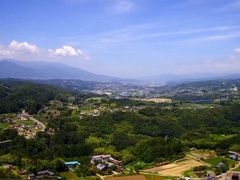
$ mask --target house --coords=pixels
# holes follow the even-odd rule
[[[107,166],[103,164],[99,163],[101,164],[99,164],[96,166],[98,170],[99,169],[101,171],[107,168]]]
[[[75,167],[80,165],[81,164],[77,161],[70,161],[68,162],[64,162],[65,166],[69,167],[67,168],[71,167]]]
[[[54,173],[48,170],[45,170],[37,172],[37,176],[45,176],[43,177],[53,176],[54,174]]]
[[[229,155],[230,153],[229,158],[236,161],[239,159],[239,154],[238,153],[233,151],[229,151]]]
[[[30,180],[35,178],[35,174],[34,173],[30,173],[28,176],[28,179]]]
[[[9,123],[13,123],[14,120],[11,118],[6,118],[2,120],[2,122]]]
[[[92,156],[91,160],[91,164],[96,165],[97,169],[99,169],[101,171],[111,167],[116,166],[117,171],[121,172],[123,168],[122,167],[122,161],[120,161],[110,156],[112,155],[108,154],[106,155],[98,155]]]
[[[238,154],[232,154],[228,157],[231,159],[237,161],[238,159]]]
[[[18,173],[19,175],[23,175],[27,174],[27,170],[19,170]]]
[[[233,173],[232,178],[232,180],[239,180],[239,176],[238,173]]]
[[[18,117],[19,119],[24,121],[25,120],[29,120],[31,117],[28,113],[23,110],[22,113],[17,115],[17,119]]]
[[[120,161],[111,157],[109,159],[110,162],[117,165],[121,165],[122,163],[122,161]]]
[[[96,160],[97,161],[101,162],[106,160],[107,159],[111,157],[111,155],[95,155],[97,156],[92,156],[91,161],[92,164],[95,164]]]

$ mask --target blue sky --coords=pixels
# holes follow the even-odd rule
[[[240,72],[240,0],[0,0],[0,58],[12,58],[24,61],[50,61],[63,63],[97,73],[125,77],[138,77],[165,74],[217,73],[231,73]]]

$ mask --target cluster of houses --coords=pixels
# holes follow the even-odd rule
[[[13,123],[14,119],[12,118],[5,118],[1,119],[1,122],[8,123],[10,124]]]
[[[58,176],[57,177],[55,173],[49,170],[41,170],[43,171],[39,171],[36,173],[31,173],[28,175],[28,179],[30,180],[39,179],[60,179],[62,178]],[[80,165],[81,164],[77,161],[70,161],[68,162],[64,162],[64,164],[67,169],[71,169],[76,167]]]
[[[43,130],[41,126],[38,124],[33,122],[29,124],[30,123],[24,123],[27,121],[31,121],[32,117],[32,116],[27,113],[28,112],[22,111],[22,113],[20,113],[13,117],[6,117],[2,119],[1,118],[1,122],[4,122],[10,124],[9,127],[17,130],[18,134],[22,136],[23,136],[28,139],[33,138],[36,134],[38,132]]]
[[[18,114],[17,117],[19,119],[24,121],[25,120],[29,120],[32,116],[28,114],[28,113],[23,110],[22,113]]]
[[[99,171],[103,171],[108,169],[109,168],[115,167],[114,169],[118,172],[122,172],[123,168],[122,161],[120,161],[110,156],[112,155],[109,154],[107,155],[96,155],[91,157],[91,161],[90,161],[92,165],[96,166],[96,167]]]
[[[99,116],[101,112],[99,109],[92,109],[94,110],[82,111],[81,111],[79,116],[80,118],[80,119],[84,117],[85,116]]]
[[[30,180],[39,179],[44,179],[57,177],[54,175],[56,174],[48,170],[43,170],[41,171],[40,171],[36,173],[31,173],[28,175],[28,179]]]
[[[91,110],[85,111],[84,110],[80,112],[79,118],[81,119],[85,116],[94,116],[96,117],[101,115],[101,112],[108,112],[106,111],[113,113],[118,111],[125,112],[136,112],[142,109],[143,109],[143,107],[131,106],[125,106],[112,109],[107,107],[106,107],[101,106]]]
[[[34,137],[35,137],[36,133],[41,131],[43,130],[41,126],[36,123],[33,125],[26,125],[22,124],[22,125],[17,124],[13,124],[9,127],[15,129],[16,129],[18,133],[20,136],[24,136],[26,139],[30,139]]]

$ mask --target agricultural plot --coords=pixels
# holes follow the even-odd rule
[[[108,177],[104,179],[106,180],[147,180],[147,178],[143,175],[135,175],[133,176],[128,176],[114,177]]]
[[[165,165],[153,168],[144,170],[144,172],[155,173],[157,173],[163,176],[173,176],[177,177],[182,176],[183,172],[197,166],[204,165],[206,165],[205,164],[199,161],[192,159],[187,159],[183,161],[180,161]]]

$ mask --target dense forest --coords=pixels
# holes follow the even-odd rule
[[[46,124],[48,128],[43,132],[39,132],[35,138],[31,139],[26,139],[18,134],[15,129],[0,129],[0,141],[11,140],[13,141],[6,145],[0,145],[0,163],[9,163],[26,168],[32,172],[44,169],[50,169],[57,172],[64,170],[63,161],[75,159],[81,162],[78,172],[80,176],[84,176],[94,174],[97,170],[89,168],[89,156],[96,154],[110,154],[114,157],[123,161],[124,165],[132,164],[135,169],[142,168],[135,165],[135,162],[151,163],[158,162],[170,161],[184,156],[184,152],[192,148],[214,149],[220,154],[226,154],[228,150],[240,151],[240,137],[239,133],[240,127],[240,104],[226,104],[216,108],[194,109],[181,109],[173,107],[169,109],[159,106],[152,106],[145,107],[136,112],[125,112],[121,111],[111,112],[105,112],[98,116],[87,116],[80,119],[75,110],[62,108],[60,116],[49,119]],[[0,86],[0,114],[8,113],[19,112],[23,109],[32,114],[37,113],[44,105],[48,105],[50,100],[60,100],[63,102],[68,101],[67,96],[75,96],[74,104],[89,96],[75,93],[71,93],[46,85],[41,85],[28,82],[1,81]],[[223,134],[232,136],[226,140],[216,140],[210,134]],[[111,99],[110,103],[114,102],[118,106],[128,103],[128,101],[113,101]],[[54,130],[53,134],[48,133],[49,129]]]
[[[29,81],[15,80],[1,80],[0,83],[0,114],[13,112],[17,112],[22,109],[24,109],[31,114],[35,113],[44,105],[48,104],[50,100],[57,99],[61,100],[62,97],[66,96],[67,93],[62,90],[59,89],[51,86],[33,83]]]

